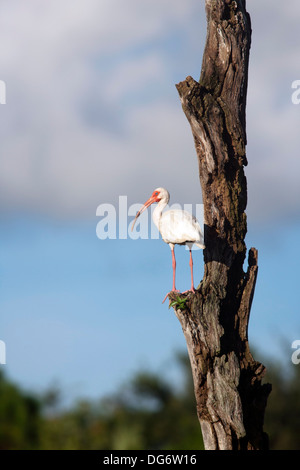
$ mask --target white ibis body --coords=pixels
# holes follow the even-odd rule
[[[190,253],[191,287],[190,291],[195,292],[194,286],[193,275],[192,245],[194,244],[203,249],[205,248],[203,235],[199,224],[196,218],[188,212],[181,210],[170,210],[163,213],[162,211],[168,203],[170,198],[169,193],[165,188],[158,188],[153,191],[151,196],[137,213],[132,226],[132,231],[137,219],[143,211],[153,203],[158,203],[157,206],[153,212],[153,220],[159,231],[164,241],[170,245],[172,256],[173,280],[172,290],[165,296],[163,303],[170,292],[178,292],[175,286],[176,262],[174,248],[176,244],[183,245],[188,245]]]

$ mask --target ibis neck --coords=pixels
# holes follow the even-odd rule
[[[162,212],[164,208],[166,205],[166,203],[162,201],[160,201],[154,210],[152,215],[153,221],[157,228],[159,229],[159,224],[162,214]]]

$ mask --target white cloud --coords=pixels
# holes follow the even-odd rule
[[[249,166],[246,171],[248,179],[249,197],[248,211],[253,219],[258,221],[274,219],[286,220],[290,217],[299,214],[300,193],[299,189],[298,178],[300,171],[298,132],[300,121],[300,106],[293,105],[291,101],[292,91],[291,87],[292,81],[300,76],[299,59],[298,26],[300,19],[300,11],[298,3],[293,0],[289,2],[289,9],[283,3],[269,2],[261,2],[255,0],[247,5],[252,15],[253,39],[251,51],[247,113],[248,143],[248,156]]]
[[[37,0],[6,0],[0,5],[0,42],[5,45],[0,56],[1,79],[7,83],[7,104],[1,107],[0,139],[1,143],[0,170],[1,207],[25,208],[63,215],[94,214],[98,203],[116,201],[120,193],[138,201],[143,199],[152,188],[161,185],[168,187],[173,201],[184,203],[199,201],[198,171],[192,137],[174,86],[175,79],[183,79],[197,67],[200,73],[202,49],[201,37],[206,26],[203,9],[196,0],[159,1],[117,0],[72,0],[44,2]],[[253,42],[251,52],[248,103],[248,150],[249,210],[253,217],[267,217],[272,215],[271,205],[280,207],[288,213],[296,211],[300,200],[297,177],[299,173],[297,131],[300,108],[291,104],[291,81],[300,78],[298,63],[299,49],[297,43],[299,13],[296,1],[291,1],[289,10],[281,3],[253,1],[248,3],[253,25]]]
[[[161,143],[160,154],[168,155],[171,162],[175,155],[176,146],[162,130],[168,120],[178,135],[176,111],[169,112],[170,105],[154,107],[152,103],[143,103],[139,97],[136,103],[129,102],[135,94],[147,97],[148,90],[166,86],[168,64],[164,63],[159,47],[159,41],[190,18],[195,2],[173,2],[171,10],[168,0],[162,0],[154,5],[152,1],[139,2],[135,0],[124,2],[118,0],[49,2],[41,6],[41,2],[32,0],[25,3],[15,0],[3,3],[0,18],[0,41],[6,44],[5,52],[0,59],[2,72],[7,83],[8,95],[6,109],[2,108],[0,176],[1,206],[28,208],[67,214],[93,213],[100,198],[115,198],[120,188],[127,189],[132,178],[139,181],[137,162],[141,162],[145,154],[150,162],[154,142]],[[134,131],[147,116],[148,129]],[[134,54],[134,49],[145,47],[145,53]],[[178,99],[178,114],[182,111]]]
[[[128,59],[115,66],[112,74],[106,86],[105,96],[108,101],[115,102],[120,100],[125,96],[131,94],[137,94],[152,84],[159,86],[160,82],[165,81],[166,74],[165,65],[162,58],[157,54],[152,53],[147,55],[139,60],[135,59]]]

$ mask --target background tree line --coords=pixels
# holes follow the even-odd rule
[[[2,370],[0,377],[0,449],[73,449],[136,450],[143,449],[192,450],[203,449],[201,433],[195,410],[195,403],[192,380],[187,355],[182,352],[176,356],[176,363],[181,366],[182,382],[182,389],[177,389],[162,376],[145,371],[137,373],[113,395],[96,401],[82,400],[74,404],[67,410],[60,408],[60,391],[54,387],[41,396],[26,392],[8,380]],[[270,435],[270,449],[300,449],[299,419],[300,413],[300,366],[291,365],[288,371],[265,360],[268,365],[267,381],[272,383],[273,389],[269,399],[265,422],[265,430]]]

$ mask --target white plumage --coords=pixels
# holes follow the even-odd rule
[[[169,244],[172,254],[173,280],[172,292],[177,291],[175,285],[176,259],[175,259],[174,248],[175,244],[185,244],[189,246],[190,254],[191,282],[191,291],[195,292],[194,287],[193,276],[192,245],[194,244],[203,249],[205,248],[203,235],[199,224],[196,218],[191,214],[186,211],[180,210],[170,210],[163,213],[162,211],[168,203],[170,198],[169,193],[165,188],[158,188],[153,191],[151,196],[137,213],[132,226],[132,230],[137,219],[142,212],[153,203],[157,202],[158,204],[153,213],[153,220],[158,229],[161,234],[164,241]],[[168,293],[163,302],[164,302],[169,293]]]
[[[185,244],[189,243],[198,245],[200,248],[204,248],[203,242],[203,238],[200,226],[196,218],[186,211],[174,210],[170,210],[161,214],[159,221],[158,227],[163,239],[166,243],[179,244]]]

